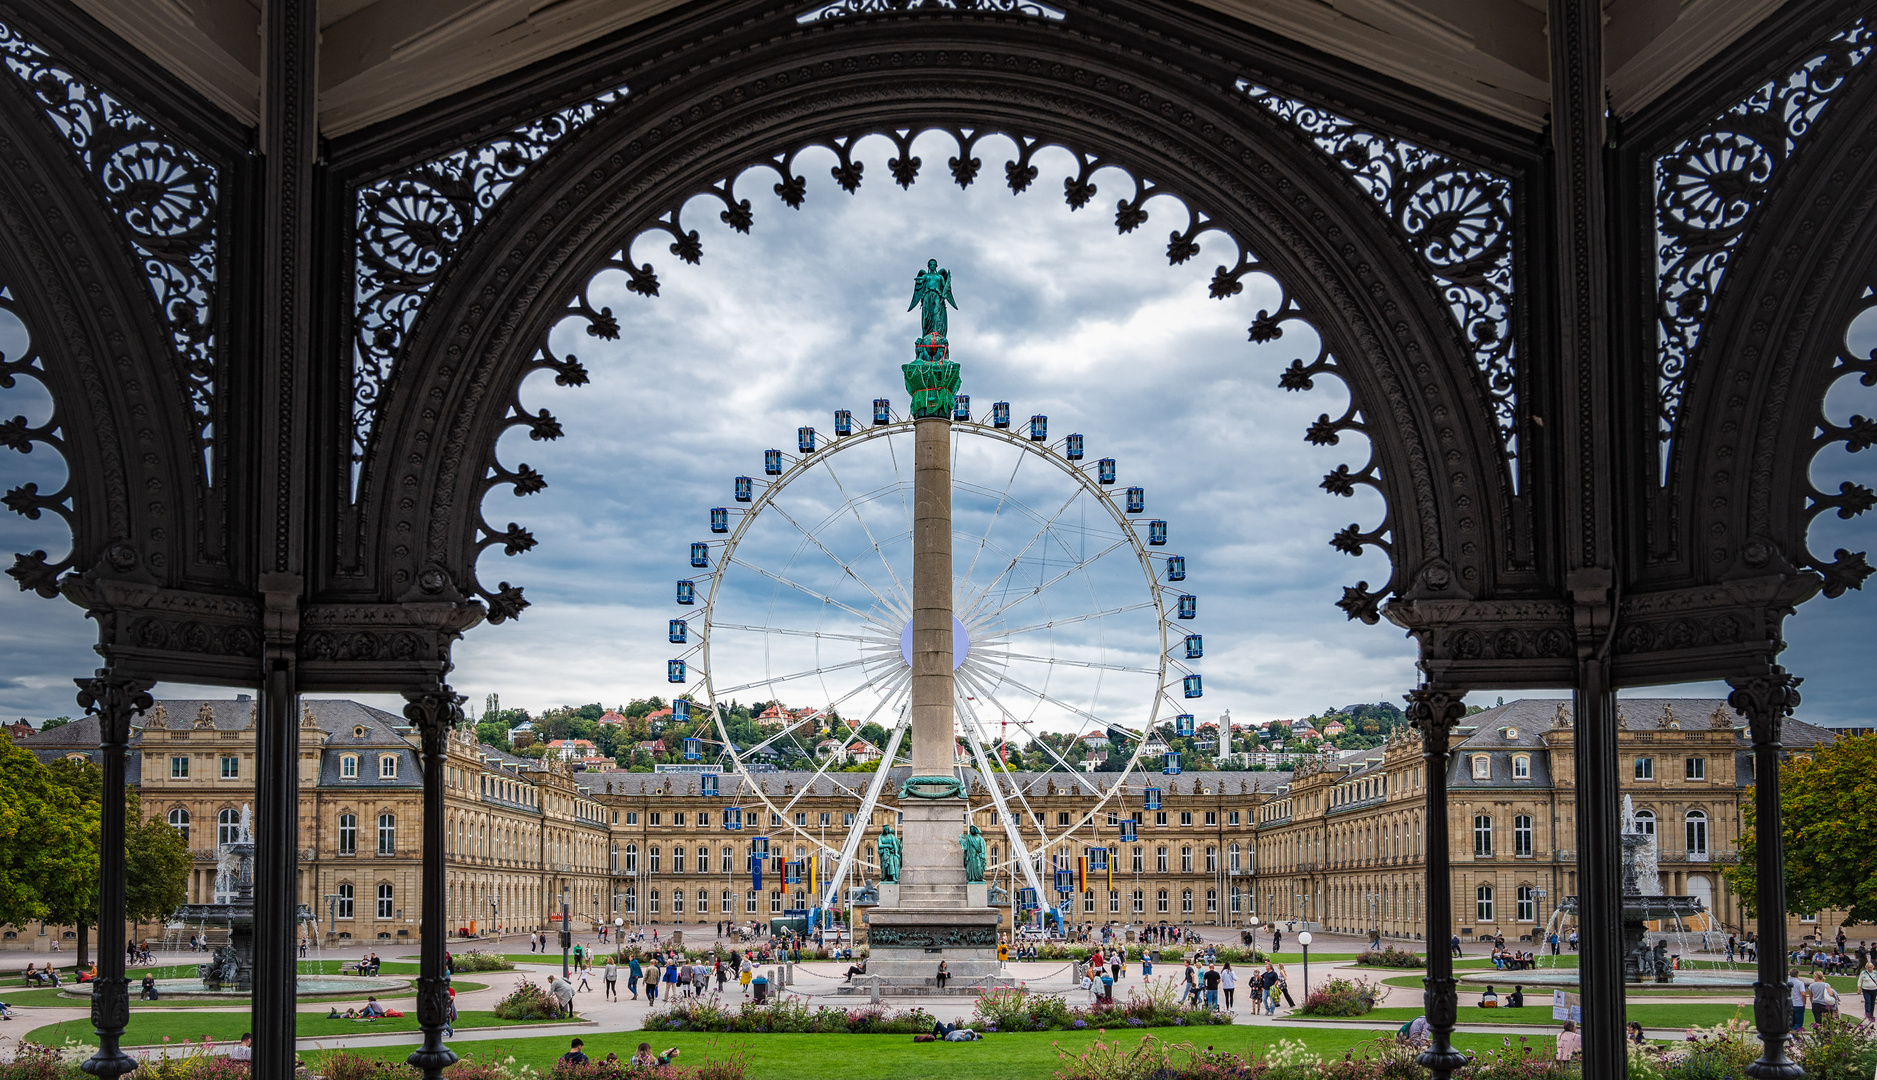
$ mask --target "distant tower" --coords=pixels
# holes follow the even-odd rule
[[[1232,751],[1232,735],[1231,720],[1229,708],[1220,715],[1218,720],[1219,736],[1219,760],[1224,761],[1230,758]]]
[[[499,694],[495,693],[491,693],[486,696],[484,714],[485,718],[498,712],[500,708],[499,703]]]

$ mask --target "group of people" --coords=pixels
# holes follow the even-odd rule
[[[625,1064],[635,1068],[651,1070],[671,1064],[680,1054],[680,1048],[670,1048],[661,1054],[654,1052],[649,1042],[640,1042],[636,1052],[627,1062],[621,1063],[616,1053],[608,1053],[602,1063],[613,1065]],[[569,1051],[561,1056],[560,1063],[571,1065],[583,1065],[595,1063],[584,1051],[584,1041],[577,1037],[572,1039]]]
[[[1503,970],[1515,970],[1536,969],[1538,960],[1532,953],[1515,950],[1506,950],[1495,947],[1491,954],[1491,959],[1494,967]]]

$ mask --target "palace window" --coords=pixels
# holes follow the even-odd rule
[[[637,896],[636,887],[628,886],[624,892],[624,911],[628,914],[636,914],[637,910]]]
[[[1159,811],[1155,813],[1155,821],[1154,823],[1156,827],[1166,827],[1168,824],[1168,814],[1164,811]]]
[[[1133,847],[1131,853],[1132,871],[1137,874],[1143,872],[1144,866],[1144,855],[1143,848],[1139,847]]]
[[[170,811],[167,817],[167,821],[170,826],[178,831],[185,844],[188,845],[190,830],[190,816],[188,810],[183,808],[175,808]]]
[[[1207,873],[1216,873],[1218,868],[1217,863],[1217,849],[1212,846],[1208,846],[1205,850],[1205,869]]]
[[[624,850],[623,869],[628,873],[636,873],[638,866],[638,850],[635,844],[627,844]]]
[[[722,914],[734,914],[736,909],[735,898],[734,892],[730,890],[723,890],[720,897],[720,909]]]
[[[1057,825],[1060,827],[1068,827],[1071,823],[1071,815],[1067,812],[1058,812],[1057,817]]]
[[[1494,891],[1491,885],[1482,885],[1476,889],[1476,921],[1481,924],[1494,922]]]
[[[662,824],[662,814],[658,812],[652,812],[649,816],[649,827],[660,827]]]
[[[681,890],[673,890],[671,897],[671,910],[675,917],[683,914],[684,910],[684,892]],[[707,911],[707,901],[703,906]]]
[[[1241,815],[1239,811],[1229,811],[1227,819],[1227,825],[1234,827],[1241,825]]]
[[[1182,890],[1181,907],[1182,914],[1190,914],[1194,911],[1193,904],[1193,893],[1191,889]]]
[[[356,755],[345,755],[340,758],[340,774],[343,779],[355,779],[358,774],[358,759]]]
[[[1688,860],[1706,860],[1708,856],[1708,819],[1705,812],[1698,810],[1688,811],[1685,820],[1685,832],[1687,855]]]
[[[1204,813],[1203,824],[1207,826],[1217,826],[1217,815],[1215,811],[1207,811]]]
[[[746,892],[745,899],[745,911],[749,914],[756,914],[758,910],[759,897],[757,892],[752,890]]]
[[[1142,890],[1136,889],[1131,893],[1131,909],[1134,914],[1140,914],[1144,913],[1144,894]]]
[[[660,913],[661,898],[659,890],[654,889],[649,892],[648,897],[648,909],[650,914],[656,915]]]
[[[1096,898],[1094,890],[1086,890],[1083,895],[1083,911],[1087,914],[1094,914],[1096,911]]]
[[[1120,893],[1118,890],[1110,890],[1108,894],[1108,912],[1111,914],[1119,914],[1121,910]]]
[[[347,883],[338,885],[336,904],[336,918],[349,920],[354,917],[354,885]]]
[[[1156,871],[1162,873],[1167,872],[1169,868],[1168,855],[1168,850],[1164,845],[1156,848]]]
[[[1233,842],[1228,849],[1228,870],[1233,871],[1237,871],[1241,869],[1241,849],[1239,844]]]
[[[185,756],[173,756],[170,760],[170,779],[187,779],[189,775],[189,758]]]
[[[395,816],[391,814],[381,814],[378,819],[378,853],[382,855],[391,855],[396,853],[396,825]]]
[[[1157,890],[1156,900],[1157,912],[1163,914],[1170,912],[1168,891],[1164,889]]]
[[[674,828],[681,828],[685,826],[686,820],[686,814],[683,812],[674,812],[672,816],[672,824]]]
[[[217,822],[217,844],[231,844],[239,841],[240,823],[239,812],[233,809],[223,809],[218,813]]]
[[[1191,812],[1180,812],[1180,825],[1183,827],[1189,827],[1193,824]]]
[[[807,817],[806,812],[797,812],[794,817],[794,822],[797,827],[806,827],[807,823]]]
[[[352,814],[341,814],[338,820],[338,853],[342,855],[355,855],[357,848],[357,816]]]
[[[1206,912],[1215,914],[1218,910],[1218,899],[1216,889],[1209,889],[1206,892]]]
[[[653,846],[649,848],[649,873],[656,874],[660,872],[661,849],[657,846]]]
[[[671,855],[671,872],[675,874],[683,874],[685,870],[685,849],[681,846],[674,846]],[[674,893],[674,911],[680,910],[675,906],[677,901]]]
[[[394,755],[382,755],[379,762],[381,779],[395,779],[398,774],[398,758]]]
[[[770,910],[771,914],[780,914],[783,909],[783,893],[780,891],[772,891],[769,898],[770,902]]]
[[[1652,757],[1636,757],[1634,761],[1634,780],[1642,780],[1654,780],[1654,762]]]
[[[1705,780],[1705,758],[1687,758],[1685,762],[1685,779],[1691,781]]]
[[[1473,827],[1474,837],[1474,857],[1490,857],[1493,853],[1492,821],[1489,815],[1475,815]]]
[[[388,920],[394,918],[394,893],[392,884],[385,883],[378,885],[376,899],[376,917],[381,920]]]
[[[1530,778],[1531,773],[1529,756],[1520,754],[1513,757],[1512,762],[1512,774],[1515,779],[1526,779]]]
[[[1491,779],[1491,765],[1489,756],[1481,754],[1472,757],[1472,774],[1474,779],[1487,780]]]
[[[1519,886],[1516,893],[1517,913],[1517,921],[1529,923],[1536,921],[1536,900],[1533,888],[1529,886]]]
[[[1519,815],[1514,817],[1514,856],[1529,857],[1533,855],[1533,821],[1531,817],[1526,815]]]
[[[629,825],[638,825],[638,812],[627,811],[625,815],[625,824]]]
[[[1111,828],[1117,828],[1119,824],[1119,815],[1117,811],[1111,810],[1107,812],[1107,826]]]
[[[220,758],[220,774],[223,779],[239,779],[239,768],[240,760],[238,756],[231,756],[225,755]]]
[[[1190,846],[1183,846],[1181,856],[1181,865],[1183,873],[1192,873],[1194,868],[1193,851]]]

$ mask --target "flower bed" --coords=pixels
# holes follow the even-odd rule
[[[453,974],[509,970],[514,970],[515,964],[501,955],[484,951],[471,951],[451,954],[451,970]]]
[[[733,1005],[716,996],[700,999],[681,1000],[647,1014],[642,1023],[643,1030],[739,1033],[923,1034],[932,1031],[936,1017],[920,1008],[894,1011],[879,1003],[848,1009],[825,1006],[809,1007],[803,998],[785,994],[761,1005],[746,1000]]]
[[[629,1076],[633,1080],[743,1080],[746,1054],[733,1052],[693,1068],[675,1063],[650,1070],[631,1070],[625,1063],[597,1061],[584,1065],[568,1065],[556,1061],[545,1074],[532,1065],[518,1062],[515,1057],[468,1056],[442,1071],[447,1080],[623,1080]],[[421,1072],[402,1061],[383,1060],[345,1051],[337,1051],[325,1056],[319,1067],[324,1080],[420,1080]]]
[[[1288,1040],[1247,1056],[1199,1050],[1190,1043],[1168,1043],[1148,1035],[1138,1040],[1100,1038],[1079,1055],[1060,1050],[1056,1080],[1424,1080],[1429,1074],[1413,1060],[1420,1049],[1387,1036],[1337,1057],[1316,1055],[1303,1042]],[[1455,1080],[1581,1080],[1578,1068],[1523,1046],[1471,1057],[1454,1075]]]
[[[983,993],[975,1003],[972,1027],[987,1033],[994,1032],[1197,1026],[1232,1024],[1231,1014],[1181,1005],[1182,986],[1170,978],[1148,981],[1144,993],[1131,988],[1127,998],[1112,1004],[1070,1005],[1059,995],[1035,993],[1022,986]]]
[[[1368,982],[1337,977],[1329,980],[1312,991],[1297,1011],[1299,1015],[1326,1017],[1353,1017],[1362,1015],[1374,1009],[1378,995],[1375,985]]]
[[[1355,960],[1356,965],[1375,967],[1420,969],[1425,966],[1425,959],[1416,953],[1390,945],[1381,950],[1366,950],[1358,954]]]
[[[558,1005],[547,993],[543,987],[524,978],[517,981],[513,990],[493,1006],[494,1015],[507,1020],[536,1020],[551,1019],[558,1015]]]

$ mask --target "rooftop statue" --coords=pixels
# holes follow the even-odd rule
[[[947,303],[954,309],[958,307],[953,296],[949,270],[938,267],[936,259],[929,259],[926,268],[915,273],[913,296],[908,311],[916,307],[921,309],[922,337],[929,338],[935,335],[940,342],[946,338],[948,328]]]

